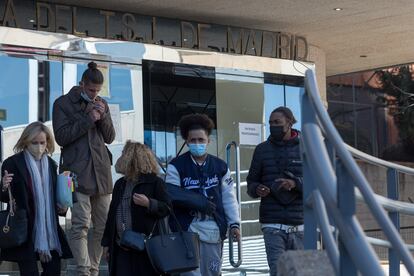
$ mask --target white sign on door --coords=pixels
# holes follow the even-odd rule
[[[108,105],[110,112],[112,121],[115,131],[116,134],[115,141],[120,142],[122,142],[122,135],[121,120],[121,116],[119,104],[108,104]]]
[[[242,145],[253,145],[255,146],[262,142],[262,124],[246,123],[239,123],[239,144]]]

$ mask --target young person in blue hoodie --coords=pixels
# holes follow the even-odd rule
[[[189,151],[173,159],[167,168],[166,180],[174,211],[183,229],[197,233],[200,237],[200,266],[197,270],[181,274],[186,276],[195,275],[212,276],[221,275],[222,251],[222,244],[230,227],[230,236],[237,242],[240,238],[240,219],[238,207],[233,187],[233,181],[226,163],[222,160],[206,152],[210,141],[209,137],[214,126],[213,121],[205,114],[192,114],[183,117],[180,121],[179,126],[182,138],[186,141]],[[172,222],[171,226],[174,231],[175,226]]]

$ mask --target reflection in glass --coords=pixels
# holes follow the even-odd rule
[[[132,92],[131,70],[128,68],[116,67],[111,65],[108,72],[104,69],[101,70],[106,78],[106,83],[109,83],[109,89],[105,91],[105,84],[100,96],[106,100],[110,104],[118,104],[121,111],[128,111],[133,109]],[[77,64],[77,78],[80,82],[83,73],[87,68],[87,64]]]
[[[299,78],[295,83],[294,80],[287,82],[283,80],[278,83],[265,83],[265,125],[266,123],[265,132],[265,138],[270,134],[268,120],[272,111],[276,108],[280,106],[285,106],[291,109],[297,121],[297,123],[293,125],[293,128],[300,130],[301,128],[301,97],[304,92],[303,81],[300,80],[304,78]],[[281,78],[279,75],[277,78]],[[275,76],[273,79],[277,77]]]
[[[290,108],[294,115],[297,121],[297,123],[293,125],[293,128],[300,130],[301,128],[301,98],[304,92],[304,88],[302,87],[286,86],[286,107]]]
[[[49,103],[49,116],[48,120],[52,120],[52,110],[54,101],[60,96],[62,95],[63,91],[63,77],[62,70],[63,72],[62,63],[60,62],[56,62],[48,61],[49,66],[50,66],[49,84],[50,90]]]
[[[5,110],[6,118],[0,118],[0,123],[3,127],[7,127],[29,123],[29,61],[28,59],[0,56],[0,67],[4,69],[0,75],[0,109]]]
[[[276,108],[280,106],[285,106],[284,86],[279,84],[270,84],[266,83],[264,87],[265,89],[264,95],[265,99],[265,119],[264,117],[265,125],[265,129],[264,138],[266,139],[269,135],[270,133],[269,126],[268,122],[270,117],[271,112]]]
[[[161,165],[165,168],[168,162],[178,154],[187,150],[182,139],[181,139],[177,124],[181,117],[188,114],[197,113],[205,113],[216,123],[216,103],[214,79],[214,68],[150,61],[143,61],[144,111],[144,115],[145,143],[152,148]],[[209,153],[217,155],[217,146],[211,143],[209,147]],[[215,133],[214,131],[210,140],[215,141]]]
[[[217,112],[218,140],[219,157],[226,160],[226,145],[234,140],[238,144],[240,140],[239,131],[239,123],[244,123],[263,124],[264,110],[265,101],[264,96],[264,92],[263,73],[259,72],[219,68],[216,73]],[[240,169],[245,170],[249,169],[254,149],[255,146],[245,145],[241,145],[240,150]]]

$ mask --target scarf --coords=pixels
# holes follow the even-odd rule
[[[116,224],[117,228],[118,240],[122,235],[122,233],[126,230],[131,230],[132,228],[131,208],[132,192],[134,188],[137,184],[136,182],[127,181],[125,184],[124,191],[121,197],[120,203],[119,204],[117,208],[116,219]]]
[[[25,149],[24,154],[26,165],[29,171],[32,182],[33,195],[34,199],[35,213],[33,232],[32,240],[33,239],[35,252],[39,254],[40,260],[43,262],[47,262],[51,260],[51,251],[56,250],[61,256],[62,252],[57,232],[57,224],[55,216],[55,207],[53,203],[54,202],[49,167],[49,161],[47,155],[43,154],[42,158],[39,160],[40,164],[39,168],[34,157]]]

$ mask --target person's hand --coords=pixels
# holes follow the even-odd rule
[[[66,213],[68,209],[67,207],[65,208],[61,207],[58,203],[57,206],[57,211],[58,215],[62,216],[66,215]]]
[[[207,200],[207,202],[206,211],[205,211],[207,215],[211,215],[215,212],[216,208],[216,204],[209,200]]]
[[[281,182],[278,189],[280,189],[282,188],[288,191],[290,191],[296,187],[296,184],[294,180],[290,179],[278,178],[280,179],[276,179],[275,182]]]
[[[12,182],[14,174],[10,174],[6,169],[4,172],[4,177],[3,175],[2,181],[3,187],[2,185],[2,190],[5,191],[9,188],[11,182]]]
[[[103,101],[98,101],[100,100],[94,102],[94,109],[98,111],[101,116],[103,116],[105,112],[105,105]]]
[[[148,208],[150,203],[149,199],[143,194],[134,193],[133,196],[133,202],[137,205],[142,206]]]
[[[240,229],[236,227],[232,227],[230,233],[231,237],[229,237],[233,239],[233,241],[239,242],[241,238]]]
[[[101,119],[101,116],[99,112],[95,109],[92,110],[88,113],[90,117],[93,121],[94,122],[95,122]]]
[[[270,188],[262,184],[259,184],[256,189],[256,194],[260,197],[266,197],[270,192]]]
[[[103,247],[103,254],[102,254],[107,262],[109,263],[110,255],[109,251],[109,247]]]

